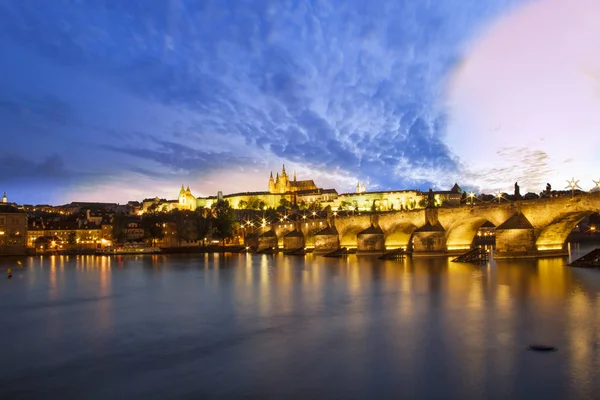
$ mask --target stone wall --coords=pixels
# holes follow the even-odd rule
[[[359,234],[357,238],[357,253],[372,252],[383,253],[385,250],[385,239],[383,233],[373,233],[371,234]]]

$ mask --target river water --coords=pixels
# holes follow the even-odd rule
[[[347,399],[358,398],[555,399],[598,398],[600,389],[600,271],[568,268],[566,258],[490,262],[483,266],[453,263],[447,258],[417,258],[394,261],[352,256],[342,259],[233,254],[229,255],[104,257],[64,256],[0,260],[0,273],[12,266],[13,279],[0,279],[0,398],[250,398]],[[526,350],[534,342],[558,347],[557,353],[539,353]]]

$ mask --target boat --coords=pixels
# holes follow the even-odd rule
[[[159,247],[135,244],[127,244],[120,246],[109,246],[102,249],[97,249],[95,253],[97,255],[117,255],[140,254],[155,254],[163,252]]]

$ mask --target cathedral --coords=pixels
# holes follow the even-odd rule
[[[193,196],[189,187],[189,186],[185,190],[183,184],[178,197],[178,206],[172,208],[195,211],[196,207],[196,197]]]
[[[298,181],[296,178],[296,173],[294,172],[293,178],[292,182],[288,177],[285,169],[285,165],[283,165],[281,175],[277,174],[275,180],[271,171],[268,187],[268,192],[274,194],[278,194],[293,193],[303,191],[313,191],[318,189],[315,184],[313,180],[302,180]]]

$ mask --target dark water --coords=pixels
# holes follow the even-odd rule
[[[8,265],[14,268],[13,280],[0,279],[0,397],[5,398],[294,398],[474,398],[522,399],[599,398],[600,386],[600,271],[567,268],[565,258],[494,262],[482,267],[452,263],[446,258],[381,261],[371,258],[326,259],[309,256],[304,258],[239,255],[208,255],[195,257],[160,256],[136,257],[52,257],[23,259],[19,269],[15,260],[0,260],[2,275]],[[551,344],[560,349],[554,353],[537,353],[525,350],[530,343]]]

